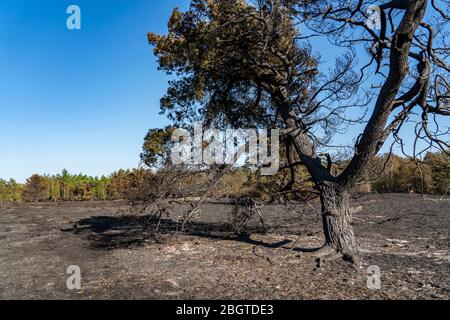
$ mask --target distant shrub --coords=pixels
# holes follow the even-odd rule
[[[449,192],[450,184],[450,161],[448,156],[443,153],[428,153],[422,163],[416,163],[404,158],[393,156],[388,160],[384,159],[379,159],[379,161],[384,163],[385,169],[372,185],[374,191],[382,193],[408,193],[412,192],[417,193],[446,194]]]
[[[36,202],[48,200],[50,199],[48,178],[35,174],[28,178],[24,186],[23,195],[23,200],[31,202]]]
[[[22,199],[23,185],[18,183],[14,180],[12,179],[8,181],[1,179],[0,180],[0,202],[18,202],[22,201]]]

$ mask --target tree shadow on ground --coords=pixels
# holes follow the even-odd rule
[[[88,238],[90,248],[100,250],[111,250],[138,247],[148,244],[156,243],[160,243],[169,236],[180,234],[197,237],[220,240],[226,240],[237,241],[257,246],[269,248],[280,248],[291,242],[291,240],[284,240],[274,243],[267,242],[251,239],[251,235],[260,234],[265,234],[265,229],[261,226],[247,226],[244,233],[237,234],[232,225],[228,223],[211,223],[190,221],[186,224],[184,232],[181,233],[181,224],[171,219],[160,219],[157,232],[155,229],[159,222],[152,216],[134,216],[133,215],[116,217],[110,216],[95,216],[75,222],[72,227],[65,229],[61,229],[61,231],[68,232]],[[308,249],[298,248],[294,251],[310,252],[316,249]]]

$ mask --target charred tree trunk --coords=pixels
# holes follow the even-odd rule
[[[349,197],[350,193],[348,189],[337,183],[337,179],[331,174],[329,169],[325,168],[316,153],[313,144],[307,134],[300,129],[294,115],[290,110],[289,103],[285,103],[279,110],[286,123],[288,129],[288,133],[292,139],[294,147],[303,163],[306,167],[319,190],[322,207],[322,214],[324,233],[326,241],[324,248],[322,250],[324,254],[341,254],[345,259],[354,263],[359,263],[358,252],[353,231],[352,220],[349,203]]]
[[[319,185],[320,193],[320,197],[322,208],[322,216],[325,239],[325,248],[330,248],[343,255],[344,259],[356,263],[358,260],[358,251],[354,235],[352,223],[352,216],[349,204],[349,191],[335,183],[324,182]]]

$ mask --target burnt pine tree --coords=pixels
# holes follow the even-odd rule
[[[400,144],[405,151],[400,133],[406,124],[416,121],[415,132],[417,138],[412,149],[414,158],[434,146],[448,150],[448,131],[439,125],[441,118],[449,115],[448,47],[445,36],[449,16],[436,1],[419,0],[382,2],[375,1],[323,0],[318,1],[286,0],[265,0],[255,1],[233,0],[192,0],[190,8],[185,13],[175,9],[168,23],[169,31],[167,35],[147,34],[161,69],[175,76],[161,101],[161,109],[178,125],[201,120],[205,125],[224,126],[282,127],[287,151],[296,157],[288,157],[287,169],[302,165],[306,167],[321,199],[323,223],[326,242],[317,254],[339,254],[351,261],[358,261],[358,252],[353,229],[349,198],[353,188],[370,177],[370,163],[388,139]],[[311,45],[317,37],[328,38],[331,49],[338,53],[335,66],[327,72],[318,72],[320,57],[312,53]],[[355,140],[354,146],[336,146],[335,135],[344,132],[349,125],[360,125],[363,131]],[[339,175],[333,168],[333,161],[340,153],[351,159]],[[429,4],[433,12],[428,14],[430,22],[425,19]]]

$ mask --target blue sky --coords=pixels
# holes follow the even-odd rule
[[[144,136],[149,128],[165,126],[168,122],[165,117],[159,114],[159,100],[165,92],[168,79],[164,72],[158,71],[156,61],[146,37],[148,31],[163,33],[167,32],[167,21],[174,6],[186,9],[190,0],[112,0],[0,0],[0,178],[13,178],[21,182],[34,173],[56,174],[67,168],[72,173],[82,173],[94,176],[107,175],[120,168],[132,168],[137,166]],[[67,6],[75,4],[81,8],[82,30],[68,30],[66,26]],[[313,44],[313,50],[322,53],[324,71],[332,64],[336,49],[331,50],[328,44],[323,40]],[[342,139],[350,141],[360,132],[361,127],[355,126]]]
[[[159,113],[159,99],[164,94],[167,83],[165,74],[159,71],[146,37],[148,31],[164,33],[167,29],[166,23],[174,6],[185,8],[188,2],[183,0],[150,1],[146,0],[116,0],[112,1],[74,0],[70,1],[58,0],[0,0],[0,177],[23,181],[33,173],[57,173],[66,168],[73,173],[82,172],[92,176],[106,174],[121,168],[131,168],[137,166],[144,135],[150,127],[159,127],[168,123]],[[81,7],[82,29],[69,31],[66,26],[66,9],[71,3]]]

